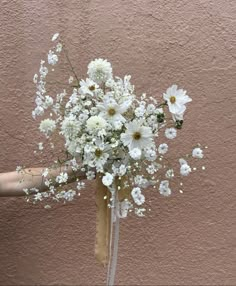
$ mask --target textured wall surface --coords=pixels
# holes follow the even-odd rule
[[[116,282],[119,285],[236,285],[236,214],[235,210],[236,198],[235,186],[236,138],[236,4],[235,0],[179,0],[114,0],[0,0],[0,172],[12,171],[18,165],[39,166],[51,163],[51,156],[45,157],[43,162],[37,161],[32,153],[41,138],[31,115],[34,104],[34,86],[31,79],[38,68],[40,59],[44,58],[50,46],[50,38],[57,30],[63,34],[78,74],[85,77],[87,62],[97,57],[104,57],[113,63],[114,73],[118,75],[131,74],[138,93],[145,92],[158,98],[169,85],[176,83],[186,89],[194,101],[189,105],[183,130],[177,140],[178,150],[186,153],[197,141],[209,146],[205,162],[206,172],[200,171],[187,178],[183,195],[176,191],[171,198],[160,197],[157,193],[152,195],[152,210],[150,216],[143,219],[130,218],[122,221]],[[1,198],[0,209],[0,285],[96,285],[105,283],[106,271],[94,260],[95,224],[95,211],[94,194],[97,186],[90,184],[81,197],[72,203],[46,210],[39,206],[31,206],[21,198]]]

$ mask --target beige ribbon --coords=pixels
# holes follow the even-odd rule
[[[97,208],[96,221],[96,234],[95,255],[96,259],[104,266],[109,262],[110,254],[110,239],[112,223],[111,222],[111,213],[112,209],[107,205],[111,203],[110,201],[111,197],[111,193],[107,187],[103,185],[102,180],[102,175],[98,174],[96,178],[96,204]],[[116,189],[119,185],[118,196],[118,200],[122,202],[125,198],[130,199],[130,188],[124,186],[124,181],[128,179],[128,177],[122,177],[121,180],[117,177],[115,179],[115,183]]]
[[[104,266],[108,263],[110,253],[110,243],[111,213],[111,209],[107,206],[110,202],[111,195],[110,192],[107,187],[103,185],[101,176],[99,173],[96,178],[96,187],[97,185],[96,194],[96,204],[97,208],[96,221],[96,234],[95,255],[96,259]]]

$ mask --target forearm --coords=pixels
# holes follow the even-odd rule
[[[25,172],[21,172],[19,173],[16,171],[5,173],[0,173],[0,197],[17,196],[22,196],[27,195],[23,189],[37,188],[41,192],[48,190],[48,188],[45,184],[45,178],[42,177],[42,173],[45,168],[40,167],[38,168],[31,168],[25,169]],[[68,174],[68,183],[72,183],[78,178],[81,180],[86,179],[85,173],[80,171],[73,172],[71,167],[68,167],[66,171]],[[64,172],[64,167],[55,169],[50,169],[48,174],[47,179],[52,179],[54,185],[56,188],[59,184],[55,182],[55,178],[62,172]]]

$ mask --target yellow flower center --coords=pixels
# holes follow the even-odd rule
[[[141,136],[140,132],[135,132],[133,135],[133,139],[138,140],[142,137]]]
[[[171,96],[170,99],[170,101],[173,105],[176,101],[176,97],[175,96]]]
[[[95,85],[91,85],[93,86],[89,86],[89,90],[92,91],[96,90],[95,89]]]
[[[116,110],[114,108],[110,108],[108,111],[108,113],[111,117],[112,116],[116,114]]]
[[[102,154],[102,150],[98,149],[95,150],[95,155],[96,157],[100,157]]]

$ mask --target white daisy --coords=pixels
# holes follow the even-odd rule
[[[177,115],[179,114],[183,114],[186,109],[186,108],[185,104],[192,101],[192,99],[187,95],[185,90],[181,89],[178,89],[177,85],[173,85],[167,89],[166,93],[163,94],[163,97],[167,102],[169,109],[169,111],[173,114]]]
[[[48,64],[53,65],[55,65],[58,61],[58,57],[55,53],[54,55],[54,52],[50,50],[48,54]]]
[[[88,78],[85,80],[81,80],[80,82],[80,86],[79,90],[80,94],[88,94],[92,96],[94,95],[94,92],[100,87],[95,83],[97,82],[92,81],[92,80]]]
[[[112,78],[112,68],[110,63],[106,60],[99,58],[100,59],[95,59],[95,60],[90,62],[88,66],[88,71],[87,73],[92,80],[99,84],[104,83],[109,79]]]
[[[131,150],[135,148],[143,149],[153,143],[153,139],[152,128],[148,127],[142,125],[142,121],[134,120],[133,121],[126,124],[126,132],[121,134],[121,140],[125,146],[126,146]]]

